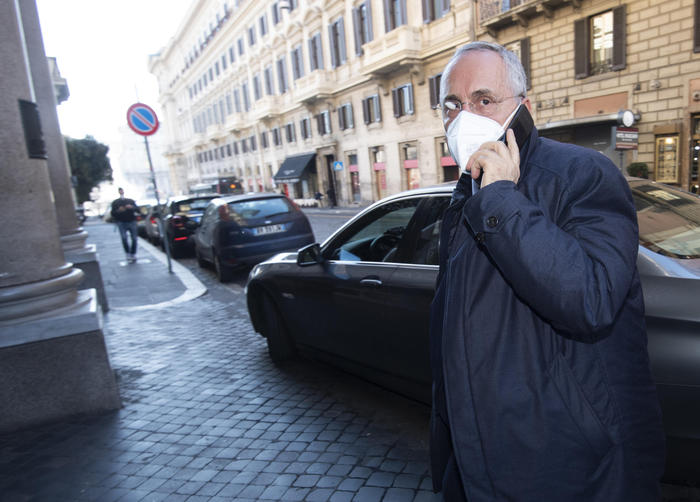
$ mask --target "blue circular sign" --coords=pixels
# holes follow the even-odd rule
[[[145,136],[153,135],[157,130],[159,126],[159,121],[153,109],[147,105],[142,103],[135,103],[128,108],[127,115],[127,121],[130,128],[136,133]]]

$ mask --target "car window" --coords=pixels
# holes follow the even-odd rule
[[[415,197],[408,199],[394,201],[377,207],[365,215],[330,243],[324,252],[330,259],[346,261],[364,261],[393,262],[397,259],[396,254],[409,223],[414,214],[421,199]]]
[[[181,212],[198,211],[202,211],[206,208],[209,203],[211,199],[198,199],[188,200],[173,204],[173,213]]]
[[[286,214],[293,211],[293,207],[287,199],[282,197],[272,198],[232,202],[228,204],[230,216],[235,221],[240,224],[245,224],[251,221],[282,214]]]
[[[417,215],[407,233],[407,241],[402,246],[399,261],[422,265],[439,265],[439,241],[442,218],[450,200],[450,195],[437,195],[425,198],[421,203]]]
[[[700,257],[700,197],[695,195],[651,182],[641,181],[630,181],[638,217],[640,244],[645,247],[657,253],[676,258],[688,259]]]

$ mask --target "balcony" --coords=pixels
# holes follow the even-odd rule
[[[248,114],[245,112],[234,112],[227,117],[225,125],[225,129],[232,132],[237,132],[244,128],[248,126]]]
[[[316,70],[295,81],[294,99],[306,105],[311,105],[318,101],[321,101],[328,98],[332,95],[334,88],[334,81],[332,77],[332,73],[324,70]]]
[[[490,34],[495,37],[498,31],[511,25],[518,24],[524,27],[527,27],[529,20],[539,15],[543,15],[548,18],[552,18],[555,9],[565,5],[570,4],[578,8],[582,0],[480,0],[477,5],[480,26]]]
[[[373,41],[363,45],[364,54],[362,58],[362,73],[369,76],[382,76],[392,73],[402,66],[413,63],[419,59],[422,43],[420,29],[409,25],[403,25],[378,38]]]
[[[278,98],[275,96],[266,95],[259,100],[253,102],[253,106],[251,112],[252,119],[255,121],[269,121],[277,118],[280,114],[280,104]]]

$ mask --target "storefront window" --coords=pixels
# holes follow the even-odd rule
[[[656,136],[655,162],[656,166],[655,177],[656,181],[667,183],[678,183],[678,145],[679,147],[678,135],[670,135],[668,136]]]
[[[387,195],[386,170],[384,147],[373,147],[371,150],[372,165],[373,173],[374,173],[373,180],[375,200],[381,199]]]
[[[438,149],[440,157],[440,164],[443,170],[443,182],[456,181],[459,177],[459,169],[456,163],[452,157],[448,147],[446,141],[442,140],[438,144]]]
[[[357,157],[357,153],[351,153],[347,155],[347,159],[348,169],[350,177],[350,184],[352,199],[353,202],[361,202],[361,193],[359,175],[359,171]]]
[[[418,165],[418,153],[417,143],[412,142],[401,145],[401,150],[403,165],[405,172],[405,189],[415,189],[420,187],[420,171]]]
[[[700,162],[700,116],[696,116],[692,118],[691,156],[690,161],[690,170],[691,190],[698,194],[698,184],[699,178],[698,178]]]

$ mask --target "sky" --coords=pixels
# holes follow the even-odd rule
[[[119,127],[126,125],[126,112],[129,106],[138,101],[146,103],[159,112],[157,80],[148,70],[148,56],[159,51],[168,44],[194,0],[37,0],[37,4],[46,54],[55,58],[62,77],[66,79],[70,93],[69,99],[58,106],[60,128],[64,135],[81,139],[89,134],[112,149],[110,157],[114,168],[117,161],[114,147],[120,143]]]

